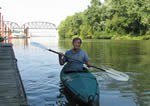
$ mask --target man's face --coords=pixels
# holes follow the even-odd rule
[[[75,40],[73,44],[75,50],[76,49],[80,49],[80,44],[81,46],[80,40]]]

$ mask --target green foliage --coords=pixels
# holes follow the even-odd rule
[[[91,6],[97,6],[101,5],[101,4],[100,0],[91,0]]]
[[[59,36],[63,38],[71,38],[74,36],[79,36],[82,38],[93,38],[102,39],[100,38],[109,39],[126,39],[131,38],[135,39],[138,35],[140,37],[136,39],[146,39],[150,38],[146,36],[146,35],[150,35],[150,5],[149,0],[106,0],[103,4],[98,0],[91,0],[91,5],[84,12],[76,13],[76,14],[72,16],[68,16],[64,21],[62,21],[58,28],[59,32]],[[143,38],[144,34],[145,36],[147,37]],[[142,38],[140,35],[143,35]]]
[[[81,25],[80,28],[80,36],[83,38],[88,38],[92,37],[91,26],[89,25]]]
[[[93,37],[95,39],[111,39],[113,35],[112,33],[101,32],[95,31]]]
[[[69,38],[76,35],[80,35],[80,29],[79,28],[82,23],[82,13],[77,13],[73,16],[68,16],[65,21],[62,21],[58,28],[58,32],[60,37],[63,38]]]
[[[150,35],[147,35],[143,37],[142,40],[150,40]]]

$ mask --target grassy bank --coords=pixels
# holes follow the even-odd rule
[[[135,36],[123,35],[121,36],[117,35],[113,35],[113,36],[109,34],[107,36],[105,35],[96,36],[85,38],[83,38],[82,36],[78,36],[76,35],[71,37],[73,38],[60,38],[63,39],[72,39],[76,37],[78,37],[82,39],[104,39],[117,40],[150,40],[150,35],[139,36]]]
[[[150,40],[150,35],[142,36],[127,36],[129,35],[125,36],[126,35],[122,36],[114,36],[110,39],[117,40]]]

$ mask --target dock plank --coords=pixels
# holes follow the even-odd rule
[[[0,43],[0,106],[29,106],[27,102],[27,99],[23,84],[22,83],[21,77],[17,66],[17,60],[16,60],[12,46],[12,44],[8,43],[9,44]]]

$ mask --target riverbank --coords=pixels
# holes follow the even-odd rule
[[[144,36],[114,36],[110,39],[117,40],[150,40],[150,36],[148,35]]]
[[[112,36],[111,35],[103,36],[102,35],[98,37],[90,37],[84,38],[81,36],[72,36],[72,38],[64,38],[60,37],[60,39],[72,39],[76,37],[78,37],[82,39],[104,39],[117,40],[150,40],[150,35],[136,36],[123,35],[123,36],[116,35]]]

